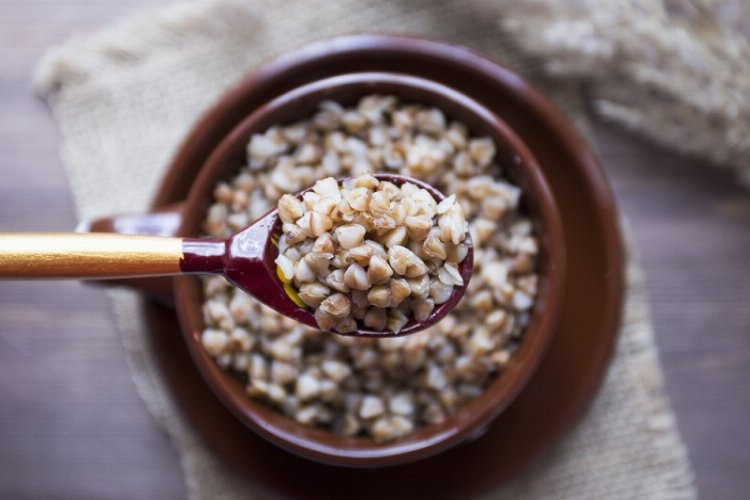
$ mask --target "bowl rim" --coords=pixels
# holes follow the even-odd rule
[[[523,369],[517,369],[511,384],[505,371],[477,398],[442,423],[428,425],[401,441],[379,445],[364,437],[372,446],[351,448],[359,439],[336,436],[328,431],[305,427],[273,410],[275,414],[292,423],[297,430],[290,433],[288,424],[283,427],[252,410],[252,400],[243,393],[241,398],[227,387],[226,379],[231,376],[219,368],[200,345],[200,331],[195,329],[195,314],[190,315],[185,305],[195,299],[195,294],[190,292],[189,278],[178,278],[175,283],[175,294],[178,314],[189,350],[203,377],[219,400],[244,424],[265,438],[291,452],[324,463],[360,467],[398,464],[423,458],[444,450],[480,433],[519,394],[538,366],[553,336],[562,305],[565,262],[563,229],[554,198],[533,155],[508,125],[485,107],[464,94],[432,80],[403,74],[375,72],[345,74],[314,81],[288,91],[258,107],[227,134],[204,163],[192,185],[185,204],[184,221],[178,234],[188,236],[187,228],[195,223],[198,206],[206,200],[206,185],[220,166],[230,148],[247,142],[250,134],[267,128],[259,125],[279,111],[311,95],[318,95],[326,89],[339,89],[343,85],[361,85],[365,82],[390,82],[443,96],[476,114],[492,128],[521,160],[520,167],[532,184],[538,209],[547,242],[541,246],[547,251],[546,290],[540,291],[535,309],[545,307],[537,326],[530,338],[527,333],[522,344],[527,352]],[[308,436],[326,433],[325,442]]]

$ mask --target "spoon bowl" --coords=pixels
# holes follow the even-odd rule
[[[279,253],[277,242],[281,234],[281,225],[277,210],[273,210],[250,226],[230,237],[226,242],[222,268],[223,273],[230,282],[254,296],[258,300],[284,315],[313,328],[319,328],[311,308],[299,306],[292,298],[278,276],[275,261]],[[435,308],[425,321],[416,321],[412,316],[406,325],[397,333],[387,330],[375,330],[364,327],[359,321],[357,330],[341,334],[362,337],[386,337],[401,336],[415,333],[430,327],[439,321],[453,309],[463,296],[470,281],[473,262],[473,247],[468,233],[465,242],[468,248],[467,257],[460,263],[459,270],[464,282],[463,286],[455,286],[449,300]],[[410,177],[394,174],[378,173],[373,176],[381,181],[387,181],[399,185],[410,183],[428,191],[438,203],[446,198],[444,194],[428,184]],[[187,254],[182,266],[183,270],[191,272],[206,266],[203,256],[197,253]],[[311,190],[312,187],[298,193],[298,197]]]

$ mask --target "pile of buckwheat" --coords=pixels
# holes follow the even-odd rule
[[[417,321],[425,321],[437,305],[445,303],[452,295],[454,286],[464,286],[464,281],[458,266],[468,255],[468,246],[464,243],[469,228],[462,209],[454,194],[438,203],[428,191],[408,182],[401,185],[379,180],[370,173],[344,180],[341,186],[331,177],[320,180],[301,198],[285,193],[278,202],[278,211],[282,226],[277,262],[282,280],[293,284],[301,300],[315,311],[315,317],[320,330],[347,333],[357,329],[357,319],[372,330],[399,332],[412,316]]]
[[[224,239],[272,209],[284,194],[296,193],[327,177],[359,176],[380,171],[397,173],[421,179],[444,193],[454,195],[467,220],[474,247],[474,269],[465,297],[447,317],[430,329],[405,337],[373,339],[347,337],[308,328],[271,310],[217,276],[203,278],[205,296],[203,345],[221,367],[245,379],[249,396],[263,400],[304,425],[321,426],[343,435],[367,435],[380,444],[409,434],[418,427],[440,421],[480,395],[507,364],[517,346],[528,320],[537,290],[536,268],[538,245],[530,220],[519,211],[520,189],[503,178],[501,169],[494,161],[496,149],[492,139],[470,137],[464,124],[449,122],[439,109],[400,103],[395,97],[374,95],[362,98],[356,106],[347,109],[334,102],[324,102],[312,119],[270,129],[251,138],[248,145],[248,162],[231,181],[218,183],[204,226],[209,235]]]

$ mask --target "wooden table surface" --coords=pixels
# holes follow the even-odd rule
[[[607,124],[594,123],[596,142],[608,171],[621,208],[629,220],[646,277],[656,335],[669,395],[692,460],[702,498],[746,498],[750,489],[750,203],[750,189],[742,188],[731,175],[649,144]],[[176,454],[138,397],[130,380],[124,352],[103,293],[74,282],[40,283],[5,282],[0,289],[0,498],[181,498],[186,495]],[[58,153],[60,138],[47,108],[32,95],[30,74],[42,51],[74,33],[103,26],[146,5],[159,5],[157,0],[0,0],[0,231],[68,230],[77,222]]]

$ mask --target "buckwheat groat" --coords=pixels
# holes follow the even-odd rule
[[[435,307],[450,298],[454,287],[465,284],[457,265],[467,256],[464,241],[469,228],[462,209],[454,195],[437,203],[429,192],[409,182],[399,186],[365,174],[344,181],[341,186],[331,177],[320,180],[301,199],[289,194],[282,195],[278,203],[278,213],[283,224],[277,261],[283,281],[293,284],[303,302],[314,309],[319,328],[346,333],[357,329],[357,319],[372,329],[399,332],[410,316],[421,322],[429,316]],[[434,282],[441,282],[443,291],[436,299],[426,295]]]
[[[367,173],[386,171],[415,177],[454,197],[446,204],[464,213],[474,245],[473,275],[463,300],[444,320],[427,330],[403,338],[367,339],[345,337],[307,328],[268,309],[218,276],[204,278],[204,346],[220,366],[246,380],[248,396],[264,400],[303,425],[320,426],[345,435],[364,435],[382,443],[407,435],[420,426],[440,421],[480,395],[493,378],[501,375],[521,339],[537,294],[537,241],[530,221],[519,209],[521,190],[504,179],[495,160],[496,146],[490,138],[472,138],[462,124],[449,121],[440,110],[401,103],[394,97],[373,95],[348,108],[327,101],[311,119],[270,129],[249,139],[247,163],[232,180],[218,184],[203,228],[213,237],[228,237],[278,204],[288,216],[288,238],[279,267],[298,287],[300,297],[317,311],[321,329],[356,328],[356,320],[371,328],[398,331],[412,313],[417,320],[449,296],[459,277],[448,264],[462,262],[465,249],[452,237],[461,231],[450,219],[430,225],[418,215],[404,218],[397,233],[368,236],[368,225],[353,219],[335,227],[302,200],[285,196],[317,184],[318,206],[325,207],[324,196],[335,195],[328,177],[363,177],[359,184],[346,187],[349,206],[364,207],[363,188],[370,193],[369,204],[379,206],[381,196]],[[322,261],[308,255],[333,253],[326,272]],[[426,273],[411,255],[417,255],[428,269]],[[392,308],[390,303],[409,304],[409,308]],[[446,263],[441,268],[431,267],[433,260]]]

